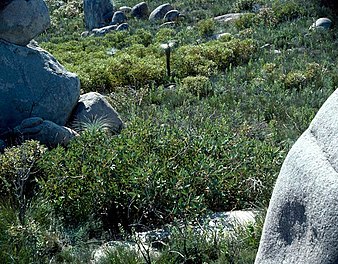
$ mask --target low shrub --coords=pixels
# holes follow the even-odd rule
[[[37,163],[47,149],[35,141],[25,141],[23,144],[15,147],[5,149],[4,153],[0,155],[0,189],[1,199],[9,203],[14,208],[18,210],[19,214],[18,216],[22,224],[24,223],[27,204],[34,193],[33,192],[35,176],[37,172]]]
[[[211,82],[208,77],[202,76],[190,76],[183,79],[182,78],[182,82],[181,89],[185,92],[191,93],[199,98],[211,95],[213,94],[213,88]]]
[[[66,150],[60,146],[46,153],[39,162],[39,167],[43,176],[38,181],[42,195],[51,203],[55,210],[57,215],[63,218],[69,224],[85,221],[93,216],[104,214],[111,199],[116,194],[117,190],[116,180],[113,172],[114,168],[114,154],[109,147],[110,141],[104,132],[100,130],[91,130],[82,132],[81,136],[73,139]]]
[[[236,39],[223,39],[219,41],[212,41],[198,45],[188,45],[178,48],[174,53],[173,63],[176,76],[181,77],[194,76],[198,75],[207,76],[213,76],[216,72],[224,70],[231,65],[235,66],[249,60],[256,48],[254,42],[250,40],[243,40],[243,41]]]
[[[198,32],[200,36],[205,38],[213,35],[216,29],[216,24],[214,20],[212,19],[206,19],[198,22],[196,26]]]

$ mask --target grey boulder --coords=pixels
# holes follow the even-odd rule
[[[112,31],[116,30],[117,26],[118,25],[108,25],[110,26],[106,26],[101,28],[97,28],[91,29],[93,30],[89,33],[88,31],[87,37],[88,35],[92,36],[94,35],[95,36],[102,36]]]
[[[48,120],[44,120],[38,117],[31,117],[33,118],[28,118],[22,121],[20,125],[14,128],[14,133],[16,138],[24,140],[31,139],[37,140],[37,141],[50,147],[54,147],[60,144],[61,145],[66,146],[72,138],[78,134],[76,132],[64,126],[60,126]]]
[[[92,123],[101,125],[103,129],[114,134],[119,133],[123,127],[122,121],[115,109],[111,106],[104,96],[95,92],[91,92],[86,94],[81,95],[78,103],[75,109],[69,126],[71,126],[76,130],[81,131],[85,129],[85,127]]]
[[[167,3],[159,6],[154,10],[150,13],[149,18],[150,21],[162,20],[167,12],[168,12],[174,9],[173,8],[169,3]]]
[[[116,11],[113,16],[110,24],[113,25],[121,24],[127,21],[127,18],[125,14],[123,13],[125,12],[120,11]]]
[[[17,126],[24,120],[31,117],[39,117],[44,120],[48,120],[60,126],[65,125],[70,116],[73,109],[77,103],[80,92],[80,82],[76,75],[67,71],[49,53],[38,47],[28,45],[27,47],[20,46],[0,41],[0,123],[0,138],[4,139]]]
[[[14,44],[21,45],[25,46],[36,36],[41,33],[49,27],[50,23],[50,19],[48,9],[44,1],[42,0],[26,1],[28,0],[13,0],[6,5],[0,12],[0,39],[5,40]]]
[[[180,12],[177,10],[170,10],[170,11],[166,13],[163,20],[165,21],[163,22],[169,22],[176,21],[178,20],[180,16]]]
[[[132,8],[128,6],[123,6],[119,8],[119,11],[121,11],[125,14],[129,14],[131,12]]]
[[[116,31],[124,31],[129,30],[129,24],[125,23],[121,24],[116,28]]]
[[[309,29],[311,30],[312,29],[321,29],[328,30],[332,25],[332,21],[328,18],[320,18],[318,19],[311,25]]]
[[[114,8],[111,0],[84,0],[83,4],[84,10],[84,15],[85,25],[87,30],[91,30],[94,28],[98,28],[106,26],[110,21],[112,17],[114,12]]]
[[[327,264],[338,263],[338,176],[338,90],[336,90],[320,109],[308,128],[294,145],[286,157],[274,188],[265,222],[258,252],[255,263],[260,264],[278,263],[289,264],[307,263],[316,264]]]
[[[133,7],[131,11],[131,15],[134,17],[138,19],[144,19],[148,18],[149,12],[149,8],[147,3],[145,2],[141,2]]]

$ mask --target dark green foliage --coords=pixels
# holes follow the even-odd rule
[[[88,124],[88,129],[64,148],[60,147],[47,151],[36,142],[27,142],[0,154],[0,193],[4,201],[0,211],[0,263],[89,263],[93,237],[100,244],[106,239],[112,240],[121,235],[121,229],[148,229],[184,219],[186,224],[208,212],[267,206],[273,186],[287,151],[308,126],[319,108],[338,85],[337,68],[336,29],[309,32],[308,28],[318,17],[327,16],[335,22],[337,17],[328,9],[317,5],[315,1],[187,0],[171,3],[187,17],[174,28],[161,28],[146,21],[128,19],[131,29],[127,32],[113,32],[101,37],[79,37],[83,29],[82,0],[61,1],[47,0],[52,16],[52,27],[38,38],[42,47],[48,50],[69,70],[77,73],[81,81],[82,92],[97,91],[104,93],[120,113],[126,125],[121,135],[111,137],[104,133],[102,124]],[[162,256],[152,262],[159,263],[252,263],[258,246],[261,223],[241,231],[238,238],[226,236],[207,241],[205,237],[177,231],[174,240],[164,247]],[[245,15],[233,23],[215,23],[212,17],[237,11],[251,12],[256,2],[263,7],[259,12]],[[110,254],[107,263],[120,263],[127,259],[131,262],[139,263],[145,260],[133,254],[119,250]],[[159,45],[175,41],[171,54],[172,79],[166,78],[165,53]],[[213,34],[229,33],[217,40],[211,40]],[[152,9],[163,2],[157,0],[149,3]],[[133,6],[137,0],[123,4]],[[117,1],[116,8],[123,5]]]
[[[249,60],[256,47],[253,41],[249,40],[244,40],[242,41],[237,39],[225,40],[222,39],[218,41],[212,41],[198,45],[188,45],[178,48],[174,54],[173,63],[176,76],[181,77],[201,75],[210,77],[220,71],[224,70],[231,65],[235,66]]]
[[[108,203],[117,191],[117,186],[114,174],[114,154],[109,147],[110,142],[104,132],[100,130],[84,131],[81,136],[73,140],[66,150],[60,147],[48,152],[39,163],[43,177],[38,180],[38,182],[44,197],[48,198],[58,214],[64,218],[69,224],[85,221],[92,216],[102,214],[106,212]]]
[[[27,204],[33,195],[34,183],[34,178],[37,171],[36,164],[37,162],[45,151],[45,147],[41,146],[37,141],[26,141],[21,146],[5,149],[4,153],[0,155],[0,194],[1,200],[11,204],[12,207],[17,209],[19,213],[18,216],[21,224],[24,224]]]

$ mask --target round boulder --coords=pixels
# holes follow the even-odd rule
[[[0,9],[0,38],[14,44],[25,46],[36,36],[41,33],[49,27],[50,23],[50,18],[47,6],[43,0],[25,1],[27,0],[13,0],[11,1],[6,1],[0,6],[4,9]]]
[[[173,8],[169,3],[167,3],[159,6],[154,10],[150,13],[149,18],[150,21],[161,20],[163,19],[166,13],[174,9]]]
[[[322,29],[326,30],[330,28],[332,24],[332,21],[328,18],[320,18],[316,20],[315,23],[313,23],[310,27],[310,29]]]
[[[127,6],[123,6],[119,8],[119,11],[121,11],[125,14],[129,14],[131,12],[132,8]]]
[[[126,23],[122,23],[124,24],[120,24],[116,29],[116,31],[121,31],[128,30],[129,29],[129,25]]]
[[[178,20],[180,16],[180,12],[176,10],[170,10],[170,11],[166,13],[163,20],[165,21],[163,22],[169,22],[176,21]]]
[[[74,111],[70,124],[76,129],[80,131],[85,127],[87,123],[100,122],[101,126],[109,131],[114,134],[119,133],[123,127],[123,123],[115,109],[111,106],[104,96],[95,92],[91,92],[86,94],[81,95],[78,103]]]
[[[48,120],[60,126],[65,125],[71,114],[73,109],[77,103],[80,93],[80,82],[76,75],[65,70],[65,68],[57,62],[55,58],[41,48],[29,45],[26,47],[10,44],[8,42],[0,41],[0,95],[0,138],[5,139],[16,126],[20,125],[23,120],[32,117],[39,117],[44,120]]]
[[[127,21],[127,18],[125,14],[123,13],[125,12],[120,11],[116,11],[113,16],[112,20],[110,24],[113,25],[121,24]]]
[[[133,7],[131,11],[131,15],[134,17],[138,19],[146,19],[148,17],[149,13],[149,8],[147,3],[145,2],[141,2]]]

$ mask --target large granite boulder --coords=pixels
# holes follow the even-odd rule
[[[321,108],[308,128],[293,146],[285,160],[275,186],[270,203],[255,264],[268,264],[272,263],[295,264],[304,263],[319,264],[329,264],[338,263],[338,142],[338,89],[329,98]]]
[[[50,19],[47,6],[43,0],[13,0],[11,1],[6,1],[1,4],[0,13],[0,38],[9,42],[19,45],[27,45],[32,39],[45,30],[49,27],[50,23]]]
[[[159,6],[150,13],[149,18],[150,21],[162,20],[167,12],[168,12],[174,9],[169,3],[167,3]]]
[[[131,15],[136,18],[139,19],[144,19],[148,18],[149,12],[149,8],[147,3],[146,2],[142,2],[137,4],[131,9]]]
[[[86,94],[81,95],[78,104],[74,110],[72,118],[70,121],[70,126],[72,126],[80,132],[82,130],[89,124],[95,122],[108,132],[115,134],[119,133],[123,127],[122,121],[119,115],[113,107],[109,103],[104,96],[95,92],[91,92]]]
[[[4,139],[7,136],[12,133],[13,129],[21,124],[23,120],[33,117],[39,117],[44,120],[48,120],[60,126],[64,126],[71,115],[73,109],[77,103],[80,93],[80,82],[76,75],[67,71],[47,52],[36,46],[29,45],[26,47],[15,45],[4,41],[0,41],[0,123],[0,138]]]
[[[116,11],[113,16],[110,24],[113,25],[121,24],[126,22],[127,20],[127,18],[125,14],[123,13],[125,12],[120,11]]]
[[[87,30],[91,30],[94,28],[99,28],[108,25],[112,17],[114,12],[114,8],[111,0],[84,0],[84,15],[85,25]]]

